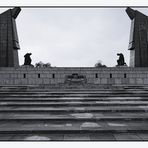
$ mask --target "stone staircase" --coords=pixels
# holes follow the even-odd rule
[[[45,87],[43,88],[35,86],[6,86],[4,87],[0,87],[0,140],[4,141],[27,140],[40,140],[44,141],[48,140],[57,141],[70,141],[74,140],[76,141],[80,140],[85,141],[101,141],[108,141],[124,140],[137,141],[148,140],[148,87],[136,86],[130,86],[110,87],[100,88],[94,87],[90,89],[81,87],[81,88],[68,88],[57,89]]]

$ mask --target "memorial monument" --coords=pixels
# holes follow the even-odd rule
[[[20,8],[14,8],[5,12],[0,15],[0,141],[50,141],[79,141],[119,141],[123,140],[140,141],[148,140],[148,72],[148,68],[140,68],[148,65],[147,59],[148,55],[147,44],[147,17],[140,13],[129,8],[126,10],[132,20],[132,28],[130,45],[131,55],[131,67],[126,67],[123,53],[118,53],[117,67],[107,67],[99,62],[93,67],[51,67],[50,63],[45,64],[42,62],[37,63],[35,68],[31,63],[31,53],[26,53],[24,56],[24,65],[15,68],[18,64],[18,55],[17,51],[19,48],[17,33],[15,24],[15,20],[20,11]]]
[[[6,11],[1,14],[0,15],[0,67],[17,67],[19,66],[18,53],[18,49],[20,49],[18,38],[17,32],[15,19],[16,19],[21,10],[21,8],[20,7],[16,7],[12,9],[10,9]]]
[[[130,36],[129,45],[128,49],[130,50],[130,67],[148,67],[148,16],[147,16],[136,10],[134,10],[129,7],[126,10],[126,11],[128,15],[131,20],[131,27]]]

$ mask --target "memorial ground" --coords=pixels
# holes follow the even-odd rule
[[[147,41],[143,38],[147,38],[146,30],[148,17],[139,12],[129,8],[126,10],[132,22],[132,28],[134,25],[135,31],[131,32],[130,46],[131,54],[131,67],[127,67],[124,62],[118,61],[118,67],[77,67],[73,68],[55,67],[32,67],[30,57],[26,58],[26,61],[23,66],[19,66],[18,53],[19,45],[15,20],[21,10],[18,6],[5,12],[0,15],[1,22],[0,25],[1,30],[0,49],[0,131],[0,140],[3,141],[24,141],[36,140],[39,141],[90,141],[120,141],[124,140],[129,141],[141,141],[148,140],[148,72],[147,63],[148,59],[146,54],[148,49]],[[142,53],[139,56],[138,52]],[[142,19],[141,23],[138,22]],[[139,38],[139,32],[141,37]],[[139,60],[144,58],[144,60]]]

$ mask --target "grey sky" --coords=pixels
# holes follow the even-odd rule
[[[125,12],[125,8],[88,8],[90,9],[82,8],[62,8],[58,9],[48,8],[23,8],[20,14],[16,20],[21,50],[19,50],[19,60],[22,65],[24,61],[24,54],[28,52],[32,52],[32,63],[34,64],[37,62],[42,61],[46,63],[50,62],[52,66],[63,67],[74,66],[78,67],[81,66],[85,66],[89,67],[94,66],[97,61],[100,60],[109,67],[116,65],[117,55],[118,52],[122,52],[125,56],[126,63],[129,64],[129,51],[127,50],[128,46],[129,37],[130,29],[130,20]],[[148,10],[144,9],[137,9],[142,12],[148,15]]]

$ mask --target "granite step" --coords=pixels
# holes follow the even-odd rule
[[[0,141],[35,141],[71,141],[83,141],[81,142],[88,141],[147,141],[148,139],[148,133],[128,133],[123,132],[121,133],[82,133],[72,134],[74,133],[64,134],[65,133],[61,134],[47,133],[43,134],[37,133],[39,134],[34,133],[36,134],[27,133],[29,134],[0,134]]]
[[[21,89],[17,88],[13,90],[5,89],[1,89],[0,87],[0,92],[3,93],[7,92],[16,93],[14,92],[19,93],[27,92],[30,93],[45,93],[49,92],[47,93],[54,92],[63,92],[61,93],[65,92],[63,93],[74,92],[81,93],[92,92],[90,93],[97,92],[105,92],[114,91],[118,92],[117,91],[121,92],[128,91],[141,91],[145,92],[143,91],[147,92],[148,90],[148,88],[106,88],[108,89],[104,88],[100,89],[101,88],[97,89],[80,89],[82,88],[74,89],[56,89],[58,88],[51,89],[47,88],[49,89],[44,88],[46,89]]]
[[[7,85],[3,86],[5,85],[0,86],[0,90],[25,90],[25,89],[29,91],[30,90],[43,90],[41,91],[52,89],[52,90],[56,89],[63,90],[93,90],[108,89],[148,89],[148,86],[147,85],[143,86],[145,85],[116,85],[108,86],[110,85],[105,85],[99,84],[101,85],[95,85],[91,84],[78,86],[78,85],[73,86],[69,85],[66,86],[65,84],[61,85],[60,84],[56,85],[39,85],[41,86],[37,85],[17,85],[13,86],[11,85]]]
[[[0,113],[0,121],[8,121],[8,123],[16,121],[22,122],[23,121],[27,121],[32,123],[36,123],[38,120],[39,122],[43,121],[55,122],[69,122],[73,121],[77,123],[77,122],[86,121],[95,121],[93,122],[100,121],[107,121],[105,122],[112,121],[129,121],[140,121],[140,122],[144,121],[148,121],[148,113],[128,113],[130,112],[124,113],[111,112],[105,113],[107,112],[101,113],[86,113],[88,112],[80,113],[60,113],[56,112],[54,113],[50,113],[46,112],[46,113],[41,112],[37,113],[33,112],[28,113],[24,112],[25,113],[19,112],[6,112],[4,113]]]
[[[72,106],[64,107],[66,106],[58,107],[49,107],[51,106],[47,107],[48,106],[43,107],[37,106],[38,107],[30,106],[25,107],[19,106],[15,107],[5,106],[1,107],[0,110],[1,114],[3,112],[29,112],[27,113],[32,112],[46,112],[50,113],[55,112],[64,112],[62,113],[69,112],[79,112],[81,113],[88,112],[86,113],[91,112],[148,112],[148,106],[144,106],[144,105],[142,106],[107,106],[95,107],[91,106],[87,107],[76,107]]]
[[[42,94],[11,94],[5,93],[7,94],[2,94],[1,93],[0,98],[21,98],[19,97],[24,98],[37,98],[52,97],[127,97],[131,96],[136,97],[148,97],[148,93],[139,92],[121,93],[115,93],[109,92],[111,93],[77,93],[79,94],[75,93],[65,93],[59,94],[61,93],[46,94],[48,93]]]
[[[145,102],[141,101],[113,101],[115,102],[107,101],[90,101],[88,102],[84,101],[86,102],[80,101],[67,101],[63,103],[63,101],[61,102],[52,101],[54,102],[43,101],[45,102],[39,101],[41,102],[29,101],[31,102],[24,101],[22,102],[21,100],[16,102],[12,101],[11,102],[9,101],[0,101],[0,108],[2,105],[2,107],[6,106],[15,107],[23,106],[21,107],[37,107],[35,106],[43,107],[52,107],[71,106],[99,106],[99,107],[102,106],[141,106],[145,105],[143,106],[148,106],[148,101],[143,101]]]
[[[128,91],[146,91],[147,93],[148,89],[148,88],[110,88],[104,89],[106,88],[99,89],[101,88],[97,89],[92,89],[94,88],[90,89],[80,89],[82,88],[78,89],[51,89],[53,88],[47,89],[21,89],[15,88],[17,89],[0,89],[1,94],[2,93],[7,92],[13,92],[11,93],[15,92],[19,93],[20,92],[25,92],[32,93],[33,91],[33,93],[37,92],[35,93],[41,92],[39,93],[52,92],[75,92],[79,93],[80,92],[85,92],[83,93],[88,92],[102,92],[109,91],[107,92],[112,91],[121,91],[119,92]]]
[[[120,92],[118,93],[127,92],[131,92],[135,91],[140,92],[146,92],[147,94],[148,90],[148,89],[137,89],[133,88],[127,89],[129,88],[123,89],[118,88],[120,89],[115,88],[117,89],[112,88],[108,89],[35,89],[31,90],[27,89],[26,90],[22,90],[18,88],[19,89],[13,90],[1,90],[0,88],[0,94],[10,93],[14,94],[13,93],[19,94],[24,93],[32,94],[31,93],[35,94],[36,93],[44,94],[45,93],[89,93],[87,92],[92,93],[101,93],[108,92],[106,93],[115,92]]]
[[[47,133],[49,134],[54,133],[58,134],[62,133],[66,134],[71,133],[69,134],[86,133],[147,133],[148,131],[148,126],[142,126],[142,128],[139,124],[139,126],[125,126],[105,127],[99,127],[99,126],[95,128],[96,127],[86,127],[68,126],[70,125],[64,126],[55,126],[57,125],[49,126],[41,125],[37,126],[30,124],[32,125],[25,125],[21,126],[16,124],[14,127],[12,125],[4,127],[0,127],[0,133],[3,134],[36,134]]]
[[[63,117],[46,117],[46,115],[43,119],[43,117],[17,117],[13,118],[15,117],[11,118],[10,117],[8,118],[1,118],[0,121],[3,121],[10,122],[10,123],[14,121],[20,122],[22,121],[27,122],[25,121],[30,122],[45,121],[54,122],[58,122],[62,121],[67,122],[73,121],[75,122],[82,121],[89,122],[104,121],[148,121],[148,117],[147,116],[135,117],[128,116],[126,117],[114,117],[112,116],[108,117],[92,118],[88,118],[84,117],[86,118],[81,117],[83,118],[79,118]]]
[[[53,94],[51,95],[57,94],[61,95],[62,94],[104,94],[104,93],[108,94],[112,93],[117,94],[124,93],[122,94],[126,93],[130,93],[128,94],[135,93],[146,93],[147,95],[148,91],[148,90],[104,90],[88,91],[80,91],[79,89],[79,92],[72,90],[74,91],[57,91],[59,90],[53,91],[52,90],[50,91],[51,90],[43,92],[41,91],[42,92],[38,91],[37,92],[33,91],[0,91],[0,95],[9,95],[7,94],[15,95],[20,94],[18,95],[23,95],[27,94],[32,95],[36,94],[34,95],[41,94],[41,95],[48,94],[48,95]]]
[[[47,92],[79,92],[77,93],[82,92],[94,92],[92,91],[96,92],[99,91],[103,92],[106,91],[110,91],[115,90],[113,91],[117,90],[117,89],[111,88],[109,88],[105,89],[107,88],[103,88],[93,89],[95,88],[89,89],[85,89],[81,88],[77,89],[73,89],[69,88],[70,89],[66,88],[68,89],[60,89],[52,88],[48,89],[50,88],[46,89],[47,88],[43,89],[38,88],[40,89],[28,89],[30,88],[24,89],[17,89],[19,88],[11,89],[6,89],[8,88],[2,89],[0,87],[0,92],[3,92],[1,93],[6,92],[30,92],[28,93],[34,92],[38,92],[42,93]],[[148,88],[140,89],[136,88],[138,89],[134,88],[130,88],[130,90],[146,90],[147,92]],[[119,91],[124,91],[125,89],[129,89],[127,88],[118,88],[118,90]]]
[[[64,93],[69,94],[79,94],[77,93],[82,94],[93,93],[91,94],[100,93],[112,93],[110,92],[118,93],[129,92],[133,92],[130,90],[131,91],[125,90],[101,90],[91,91],[93,90],[89,91],[80,91],[79,89],[79,92],[75,91],[61,91],[55,90],[57,91],[48,90],[50,91],[41,92],[43,91],[36,91],[38,92],[34,91],[0,91],[0,95],[3,94],[23,94],[21,95],[26,94],[66,94]],[[146,92],[148,91],[140,90],[136,90],[139,92]]]
[[[29,98],[21,97],[21,96],[16,98],[11,96],[6,98],[4,97],[0,97],[0,101],[15,102],[21,101],[22,102],[26,102],[24,101],[31,102],[66,102],[68,101],[73,102],[82,101],[83,103],[87,102],[98,101],[102,102],[106,101],[113,102],[119,101],[122,102],[129,101],[127,102],[134,101],[139,101],[146,102],[148,101],[148,97],[129,97],[131,96],[127,97],[108,97],[110,96],[106,97],[67,97],[69,96],[65,97],[42,97],[44,98],[40,97],[34,97],[36,98],[31,97]]]

